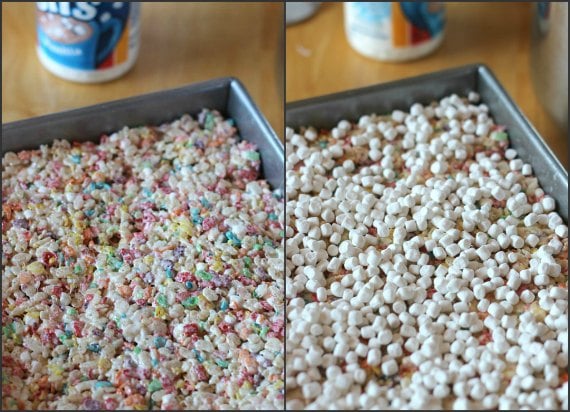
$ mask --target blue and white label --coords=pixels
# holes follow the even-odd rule
[[[64,66],[76,69],[92,70],[108,68],[124,62],[127,58],[130,46],[128,33],[129,19],[134,12],[133,7],[139,5],[126,2],[37,2],[37,25],[38,45],[43,53],[52,60]]]

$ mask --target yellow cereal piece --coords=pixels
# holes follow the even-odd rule
[[[155,310],[155,315],[156,317],[165,318],[167,313],[165,308],[158,306]]]
[[[26,269],[31,273],[34,275],[42,275],[46,273],[44,265],[41,263],[36,261],[29,264]]]
[[[26,316],[29,316],[30,318],[38,320],[40,317],[40,312],[36,311],[29,311],[31,312],[27,312]]]
[[[192,224],[189,219],[186,218],[181,216],[175,222],[177,223],[180,234],[189,237],[193,235]]]
[[[217,272],[223,270],[223,265],[221,261],[220,260],[216,260],[214,264],[212,265],[212,269]]]
[[[51,364],[48,364],[48,369],[50,370],[51,374],[57,376],[61,376],[63,372],[63,370],[60,366]]]
[[[107,371],[111,368],[112,364],[111,363],[108,359],[104,358],[101,358],[98,362],[98,367],[103,373]]]
[[[154,262],[154,258],[150,255],[148,255],[143,258],[143,261],[145,264],[150,266]]]
[[[13,341],[15,345],[21,345],[23,343],[23,339],[21,335],[14,335],[13,337]]]
[[[76,234],[73,235],[73,240],[76,245],[81,245],[83,241],[83,240],[82,236],[76,233]],[[86,226],[82,224],[81,227],[81,233],[84,229],[85,227]]]

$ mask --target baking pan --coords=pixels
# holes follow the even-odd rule
[[[568,173],[537,132],[506,92],[488,67],[480,64],[475,64],[397,81],[291,103],[286,105],[286,126],[296,129],[302,126],[314,126],[320,128],[333,128],[341,119],[356,120],[362,115],[372,113],[386,113],[396,109],[405,110],[416,102],[426,104],[454,93],[465,96],[471,90],[479,93],[483,102],[487,105],[496,123],[507,127],[511,147],[516,149],[520,158],[530,164],[544,191],[555,199],[557,204],[557,212],[568,222]]]
[[[102,134],[114,132],[126,126],[155,125],[171,121],[184,114],[197,115],[203,108],[214,109],[235,120],[240,138],[256,144],[261,154],[261,170],[263,178],[267,180],[274,189],[284,189],[284,149],[282,143],[252,100],[240,81],[234,78],[220,78],[175,89],[157,92],[49,115],[8,123],[2,125],[2,153],[21,150],[38,148],[41,144],[51,143],[54,139],[63,139],[79,141],[97,141]]]

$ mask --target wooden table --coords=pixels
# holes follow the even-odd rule
[[[45,70],[37,58],[35,48],[35,36],[34,3],[10,3],[2,2],[2,121],[6,122],[169,88],[223,76],[234,76],[240,79],[278,134],[282,136],[283,126],[283,35],[282,31],[283,9],[282,4],[182,3],[144,3],[141,10],[141,48],[137,62],[133,69],[123,77],[111,82],[91,85],[78,84],[59,79]]]
[[[566,168],[568,168],[568,137],[558,129],[539,103],[535,95],[530,76],[530,51],[531,5],[527,3],[477,3],[447,3],[447,30],[443,44],[436,52],[420,60],[403,63],[386,63],[374,61],[359,54],[350,47],[344,33],[342,5],[337,3],[322,4],[318,12],[309,20],[286,28],[286,100],[291,101],[408,77],[432,71],[474,63],[483,63],[489,66],[522,110],[542,135]]]

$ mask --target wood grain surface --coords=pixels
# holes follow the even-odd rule
[[[538,130],[566,168],[568,168],[568,137],[554,123],[537,100],[531,80],[530,67],[530,56],[532,7],[531,3],[447,3],[447,28],[443,43],[438,50],[423,59],[402,63],[383,63],[364,57],[350,47],[344,33],[342,3],[322,4],[316,15],[304,22],[286,28],[286,100],[291,101],[399,79],[438,70],[474,63],[483,63],[489,66],[531,122]]]
[[[283,126],[283,6],[279,4],[243,3],[143,3],[141,10],[141,46],[138,59],[133,69],[121,78],[110,82],[88,85],[69,82],[56,77],[43,68],[36,55],[34,2],[10,3],[2,2],[2,123],[170,88],[223,76],[234,76],[242,81],[279,136],[282,136]]]

